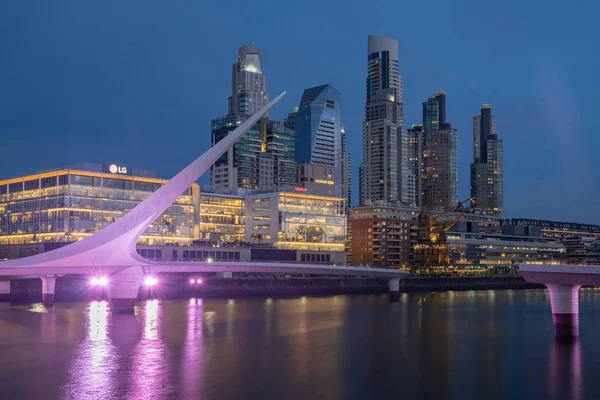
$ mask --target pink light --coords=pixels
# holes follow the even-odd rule
[[[144,281],[144,284],[147,286],[152,286],[157,284],[158,282],[157,278],[150,277],[146,277]]]
[[[90,283],[91,283],[92,286],[95,286],[99,284],[98,278],[94,277],[95,278],[92,278]]]
[[[201,279],[197,279],[197,283],[200,284],[202,283],[202,280]]]
[[[98,284],[101,286],[106,286],[108,283],[108,278],[106,277],[102,277],[98,279]]]
[[[194,279],[190,279],[190,283],[193,284],[197,283],[196,282],[196,280]]]

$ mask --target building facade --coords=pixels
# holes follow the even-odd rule
[[[423,103],[423,143],[422,162],[423,166],[421,186],[423,201],[428,206],[435,208],[448,209],[456,206],[458,199],[458,133],[446,120],[446,93],[440,91]]]
[[[344,252],[344,247],[346,231],[346,218],[344,200],[338,197],[317,196],[301,193],[275,192],[273,193],[257,193],[246,197],[246,241],[252,243],[270,245],[280,249],[289,249],[336,252]]]
[[[341,122],[342,114],[340,94],[332,85],[324,85],[307,89],[303,93],[295,122],[295,159],[298,164],[312,164],[316,166],[325,166],[330,168],[332,173],[324,180],[331,183],[332,194],[315,192],[312,194],[323,194],[341,197],[341,163],[342,159],[341,144]],[[323,178],[304,174],[298,176],[298,185],[302,186],[306,182],[313,182],[318,179],[323,182]],[[312,171],[320,171],[320,168],[303,168],[304,173]]]
[[[423,125],[417,124],[412,126],[412,128],[407,129],[408,143],[408,157],[409,165],[408,167],[410,172],[415,178],[415,187],[416,185],[414,202],[417,207],[421,207],[422,203],[423,185],[422,181],[423,171]]]
[[[196,242],[225,243],[231,243],[233,244],[245,242],[245,203],[243,197],[202,191],[199,197],[199,211],[200,215],[199,234]]]
[[[154,178],[152,173],[116,165],[84,164],[85,170],[71,168],[59,169],[37,174],[0,181],[0,245],[7,245],[54,242],[72,242],[91,235],[115,221],[145,199],[167,181]],[[152,245],[190,245],[197,234],[199,220],[197,207],[199,192],[198,185],[194,184],[183,193],[172,206],[147,228],[137,243]],[[134,171],[146,176],[132,176]]]
[[[449,272],[458,273],[498,273],[507,272],[514,273],[518,271],[519,264],[540,264],[551,265],[564,264],[566,252],[564,245],[553,239],[536,236],[497,234],[471,233],[464,232],[453,232],[448,234],[447,240],[450,263]]]
[[[353,208],[348,225],[350,234],[348,240],[348,263],[352,265],[369,265],[373,267],[388,268],[409,268],[410,264],[412,244],[416,241],[418,209],[390,205],[384,201],[380,201],[379,204],[360,206]]]
[[[600,264],[600,226],[598,225],[544,220],[524,219],[508,219],[503,221],[503,231],[510,230],[520,234],[524,231],[528,231],[533,229],[539,231],[544,238],[548,238],[556,240],[564,245],[566,253],[566,263],[578,265],[596,265]]]
[[[352,180],[351,175],[352,167],[351,154],[347,150],[345,129],[342,125],[341,134],[341,157],[342,155],[341,164],[341,197],[345,199],[346,209],[347,214],[351,213],[350,212],[352,201]]]
[[[350,265],[368,265],[376,267],[399,268],[409,268],[413,265],[414,247],[418,240],[419,228],[418,216],[421,210],[416,207],[411,207],[395,204],[384,201],[379,201],[369,205],[353,207],[348,223],[348,241],[347,245],[348,261]],[[438,222],[443,224],[450,220],[461,218],[459,222],[450,230],[454,236],[458,232],[468,232],[474,234],[500,234],[500,220],[493,216],[487,215],[481,212],[463,213],[448,212],[439,217]]]
[[[397,40],[376,36],[369,36],[367,57],[368,67],[365,119],[363,126],[363,162],[361,170],[361,198],[364,203],[382,200],[412,204],[415,197],[416,179],[410,172],[408,165],[408,137],[404,127],[403,95],[402,80],[398,72],[398,44]]]
[[[471,166],[471,197],[476,198],[478,203],[478,207],[490,214],[501,216],[503,215],[503,140],[499,139],[496,133],[496,128],[495,117],[491,115],[491,107],[488,103],[481,106],[481,115],[473,117],[473,138],[474,148],[473,153],[474,157]]]

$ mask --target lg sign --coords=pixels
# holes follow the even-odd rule
[[[119,166],[115,165],[117,164],[113,164],[109,166],[109,172],[115,174],[127,174],[127,167]]]

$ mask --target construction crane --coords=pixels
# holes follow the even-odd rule
[[[442,241],[445,241],[445,234],[462,218],[465,213],[469,213],[473,211],[477,202],[475,198],[470,198],[457,204],[456,208],[452,209],[447,209],[431,218],[429,224],[429,240],[434,243]],[[453,214],[441,224],[436,223],[443,217],[449,214],[451,212]],[[469,203],[467,207],[464,206],[467,202]]]
[[[448,207],[439,213],[432,215],[430,202],[424,199],[423,206],[418,217],[418,232],[417,241],[413,247],[412,270],[413,274],[421,274],[430,275],[436,271],[444,270],[449,263],[449,258],[446,240],[446,233],[467,213],[473,212],[477,202],[475,198],[470,198],[460,202],[454,207]]]

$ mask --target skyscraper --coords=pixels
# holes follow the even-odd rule
[[[243,115],[251,116],[258,111],[268,103],[268,96],[266,88],[266,78],[263,74],[262,69],[262,51],[255,48],[253,44],[248,44],[241,47],[238,52],[238,61],[232,65],[232,94],[229,100],[229,107],[228,114]]]
[[[415,187],[416,185],[414,204],[420,207],[422,204],[422,184],[423,158],[422,160],[423,152],[423,125],[417,124],[407,130],[408,141],[409,145],[408,148],[409,170],[412,175],[416,178]]]
[[[457,132],[446,120],[446,93],[440,91],[423,103],[423,151],[422,156],[423,162],[422,185],[422,202],[428,206],[439,208],[450,208],[456,206],[458,199],[458,139]]]
[[[294,157],[294,144],[293,131],[278,123],[265,118],[248,131],[244,136],[211,167],[211,183],[214,190],[233,192],[239,189],[263,189],[284,190],[296,184],[296,169]],[[211,142],[213,146],[244,121],[268,103],[268,95],[266,91],[266,78],[262,72],[262,52],[251,45],[242,46],[238,51],[238,61],[232,66],[232,94],[229,98],[229,114],[223,117],[211,120]]]
[[[298,186],[309,188],[313,194],[323,194],[341,197],[341,122],[342,112],[339,92],[331,85],[323,85],[305,90],[297,113],[295,125],[295,157],[298,164]]]
[[[495,116],[491,116],[491,105],[484,103],[481,107],[481,115],[473,117],[473,141],[474,145],[473,154],[473,162],[471,165],[471,196],[477,199],[478,207],[490,214],[503,216],[503,143],[502,139],[498,139],[496,132],[496,125]]]
[[[347,151],[346,140],[346,136],[344,127],[342,125],[341,132],[341,197],[345,198],[346,204],[345,204],[347,213],[349,213],[351,206],[351,195],[352,197],[351,188],[351,154]]]
[[[377,36],[368,36],[368,70],[366,94],[366,112],[363,128],[363,160],[361,182],[361,196],[363,202],[379,200],[412,204],[415,197],[416,183],[415,177],[411,175],[408,166],[408,137],[404,127],[403,98],[402,79],[398,73],[398,42],[393,39]]]

